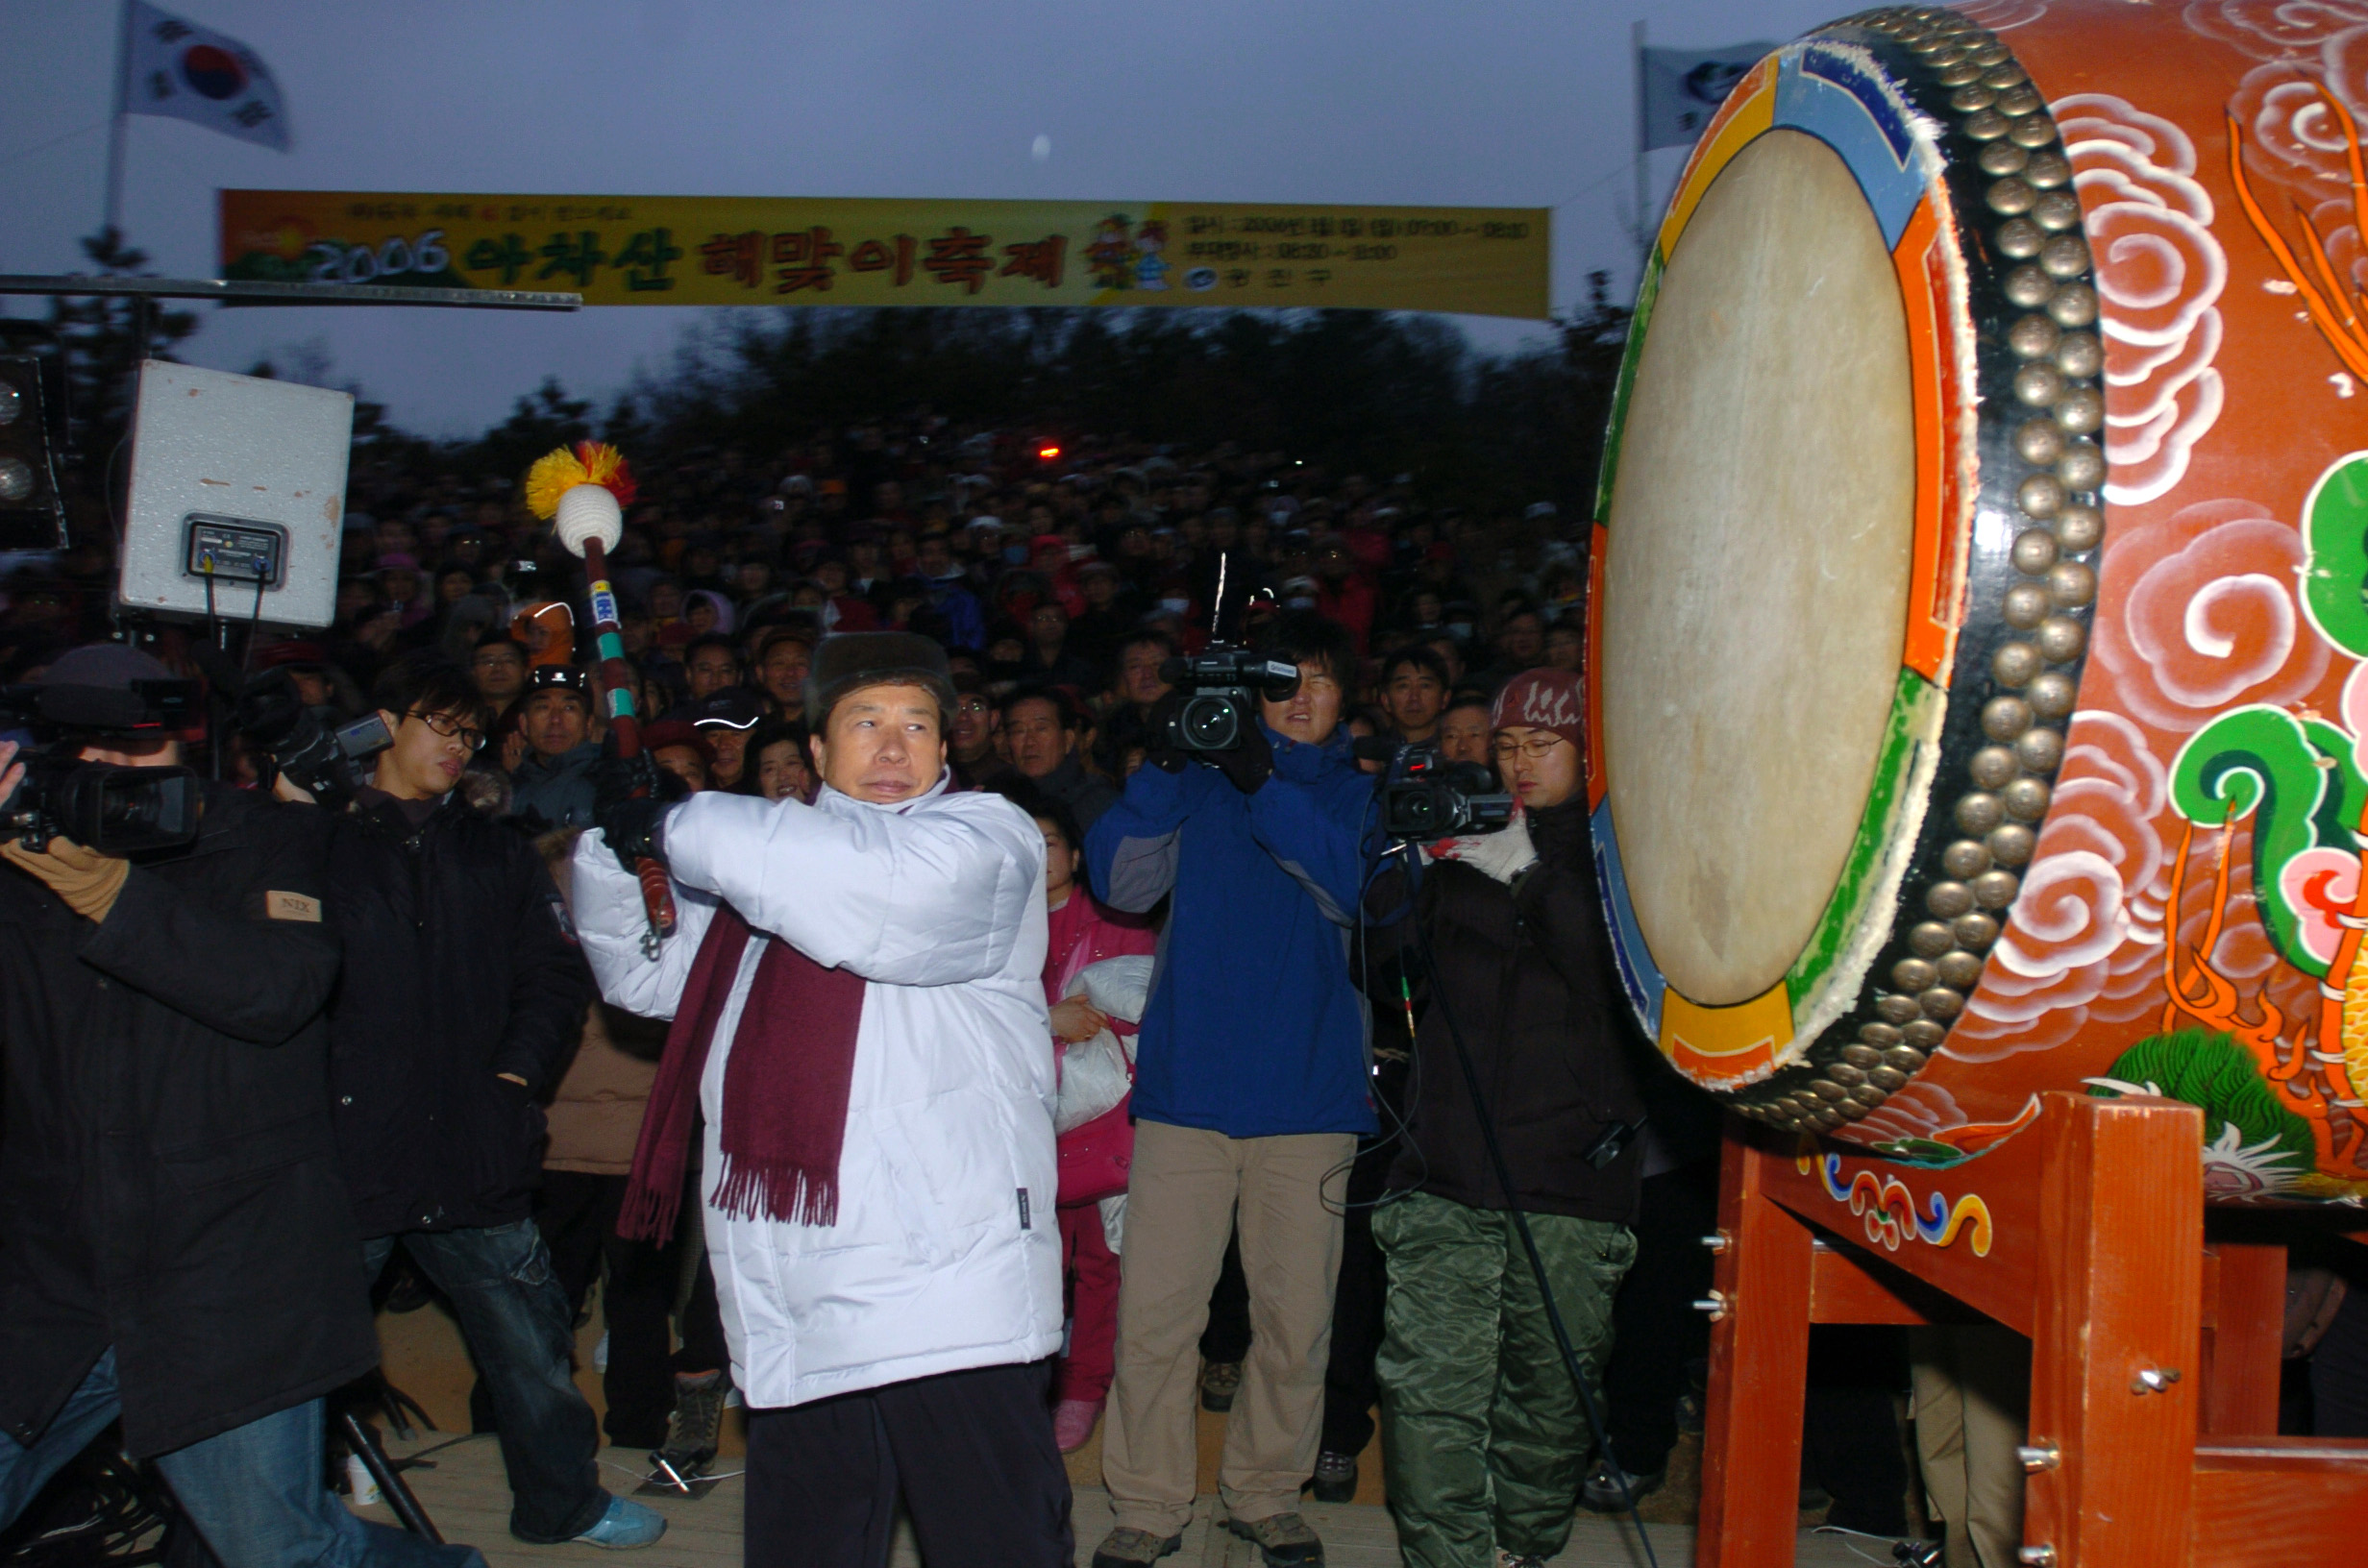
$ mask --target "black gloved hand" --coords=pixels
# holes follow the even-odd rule
[[[1186,765],[1187,754],[1177,749],[1172,741],[1173,722],[1184,702],[1184,693],[1172,690],[1151,706],[1146,721],[1148,736],[1145,759],[1147,764],[1158,767],[1171,773],[1180,773]]]
[[[604,757],[589,770],[594,786],[594,825],[602,830],[606,844],[629,873],[642,858],[663,859],[658,852],[658,826],[670,808],[689,794],[682,780],[657,766],[647,753],[629,759]]]
[[[1245,796],[1254,795],[1272,773],[1272,749],[1262,726],[1254,715],[1246,715],[1242,736],[1235,747],[1223,751],[1205,753],[1205,757]]]

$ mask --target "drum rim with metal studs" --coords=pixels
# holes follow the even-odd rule
[[[1769,55],[1737,86],[1692,152],[1647,265],[1606,444],[1591,559],[1589,802],[1620,980],[1640,1023],[1676,1068],[1752,1116],[1800,1132],[1825,1132],[1865,1115],[1909,1080],[1946,1039],[2010,912],[2049,797],[2086,649],[2104,526],[2098,304],[2069,163],[2046,105],[2000,37],[1948,11],[1903,7],[1836,24]],[[1801,954],[1775,984],[1751,997],[1704,1003],[1671,986],[1645,937],[1620,840],[1604,723],[1606,582],[1618,540],[1621,441],[1671,262],[1718,180],[1759,139],[1785,131],[1815,137],[1846,164],[1889,248],[1908,329],[1916,440],[1913,529],[1896,686],[1855,834]]]

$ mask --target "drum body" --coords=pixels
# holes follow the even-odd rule
[[[2137,9],[2114,0],[1980,0],[1869,12],[1788,44],[1743,78],[1690,157],[1641,287],[1598,493],[1591,569],[1589,792],[1620,975],[1639,1019],[1675,1069],[1753,1118],[1936,1166],[1969,1159],[2032,1122],[2041,1090],[2166,1093],[2205,1108],[2207,1188],[2222,1202],[2368,1197],[2368,0],[2297,8],[2240,0]]]

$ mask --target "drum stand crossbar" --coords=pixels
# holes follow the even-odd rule
[[[1812,1323],[1909,1324],[1997,1320],[2033,1339],[2024,1562],[2037,1568],[2213,1568],[2339,1560],[2368,1527],[2368,1440],[2276,1437],[2285,1246],[2206,1234],[2200,1156],[2201,1112],[2164,1099],[2045,1093],[2037,1122],[1982,1158],[1951,1168],[1918,1167],[1779,1136],[1731,1117],[1723,1153],[1712,1350],[1698,1555],[1700,1568],[1788,1568],[1793,1562],[1809,1328]]]

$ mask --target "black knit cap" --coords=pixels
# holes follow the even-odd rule
[[[919,686],[932,693],[943,713],[950,713],[955,701],[948,658],[942,647],[932,639],[905,632],[882,631],[843,633],[825,638],[813,654],[804,687],[804,718],[810,729],[819,736],[825,728],[832,706],[851,692],[869,686],[898,684]]]

